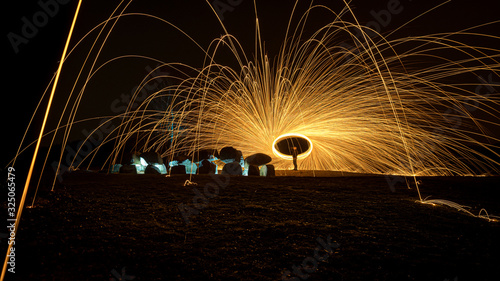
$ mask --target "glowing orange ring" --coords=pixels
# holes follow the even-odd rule
[[[275,139],[272,145],[272,150],[275,155],[285,160],[293,160],[293,158],[291,155],[287,155],[280,152],[276,149],[276,144],[280,141],[285,138],[294,137],[302,138],[308,141],[309,146],[308,150],[302,153],[297,156],[297,159],[303,159],[310,155],[312,151],[313,147],[313,144],[311,140],[306,136],[301,134],[295,133],[288,133],[282,135]]]

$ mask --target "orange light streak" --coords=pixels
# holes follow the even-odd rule
[[[34,166],[37,156],[42,138],[43,138],[45,128],[55,92],[57,86],[63,63],[65,59],[69,44],[74,28],[79,11],[81,6],[82,0],[79,0],[78,4],[71,26],[65,45],[58,68],[57,72],[48,102],[47,107],[36,145],[32,160],[30,166],[26,181],[21,199],[18,209],[15,223],[14,234],[16,235],[18,230],[20,221],[30,182],[33,172]],[[0,280],[3,281],[5,277],[6,272],[9,259],[9,255],[11,251],[11,247],[9,245],[4,263]]]

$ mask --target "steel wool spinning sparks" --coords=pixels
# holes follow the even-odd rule
[[[486,131],[485,126],[498,126],[498,95],[483,95],[475,89],[480,86],[496,89],[495,80],[500,69],[498,49],[462,44],[460,38],[479,38],[500,39],[496,36],[475,33],[473,28],[453,33],[408,37],[392,40],[358,23],[348,3],[339,14],[323,6],[311,6],[294,26],[291,16],[282,46],[277,56],[269,58],[264,47],[257,14],[255,18],[255,48],[251,60],[239,41],[228,33],[213,41],[208,48],[202,48],[184,32],[205,54],[205,67],[197,68],[180,63],[163,63],[157,68],[172,70],[165,77],[174,82],[137,103],[138,96],[154,79],[146,76],[131,99],[127,110],[100,125],[121,120],[121,124],[105,137],[102,144],[116,143],[104,166],[119,163],[123,152],[130,149],[131,142],[135,151],[156,151],[168,159],[180,154],[191,155],[200,150],[212,150],[232,146],[246,155],[262,153],[272,156],[272,163],[278,169],[290,169],[290,155],[277,146],[281,140],[301,140],[304,147],[298,157],[301,169],[406,175],[475,175],[499,172],[497,138]],[[333,21],[306,36],[307,19],[317,8],[331,13]],[[86,120],[74,120],[80,100],[86,90],[83,86],[66,125],[61,117],[58,128],[51,132],[55,135],[64,129],[66,143],[72,126]],[[125,17],[138,16],[169,23],[152,15],[125,13],[125,9],[90,31],[80,42],[110,23]],[[124,56],[111,59],[99,67],[93,66],[85,83],[98,76],[104,66],[129,57]],[[219,64],[217,59],[222,56],[235,58],[236,65]],[[85,160],[93,159],[102,150],[100,145],[86,155]],[[162,108],[154,107],[160,102],[166,105]],[[348,15],[355,20],[342,20]],[[494,79],[483,79],[485,74]],[[152,58],[133,56],[157,61]]]
[[[280,136],[274,140],[272,147],[274,155],[275,155],[285,160],[292,160],[292,155],[291,157],[290,153],[286,153],[283,151],[279,149],[278,145],[281,141],[285,140],[285,141],[289,138],[298,138],[307,142],[303,149],[300,149],[300,153],[297,155],[297,159],[303,159],[307,157],[311,154],[313,147],[313,145],[310,139],[306,136],[300,134],[288,133],[290,134],[285,134]],[[301,147],[299,144],[299,148]]]
[[[253,60],[247,60],[234,37],[227,35],[215,41],[206,53],[209,63],[192,78],[182,80],[179,84],[162,90],[152,96],[138,109],[127,113],[119,133],[116,156],[131,137],[141,136],[143,145],[139,150],[157,150],[168,156],[205,149],[219,149],[226,146],[234,146],[246,155],[262,152],[273,156],[273,164],[279,169],[290,169],[290,157],[277,150],[275,146],[280,139],[290,135],[306,139],[310,147],[299,155],[301,169],[328,170],[383,174],[418,175],[464,175],[498,172],[498,162],[476,148],[494,153],[496,139],[482,131],[482,124],[496,122],[472,116],[471,111],[480,112],[485,116],[497,118],[498,97],[486,97],[472,91],[467,83],[456,83],[464,76],[477,77],[482,70],[495,73],[499,70],[498,51],[459,43],[451,34],[444,34],[407,38],[390,41],[379,35],[380,40],[372,41],[366,32],[360,39],[352,31],[366,31],[360,25],[336,18],[334,21],[318,30],[309,38],[301,38],[301,24],[293,30],[276,58],[272,60],[266,55],[262,45],[258,45]],[[238,68],[218,64],[212,59],[227,47],[240,63]],[[159,98],[171,100],[168,110],[161,112],[150,110],[148,104]],[[456,53],[462,57],[456,61],[439,54]],[[430,58],[438,63],[418,63]],[[257,42],[261,42],[257,20]],[[345,41],[356,48],[345,48]],[[461,124],[457,127],[452,123],[459,119]],[[463,32],[471,37],[480,35]],[[171,64],[162,67],[179,67]],[[399,48],[406,51],[398,53]]]

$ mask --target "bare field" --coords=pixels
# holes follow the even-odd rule
[[[415,188],[408,189],[401,179],[381,176],[310,177],[304,176],[251,177],[195,176],[190,180],[198,185],[183,186],[188,176],[118,175],[81,172],[67,175],[64,182],[53,192],[40,190],[35,208],[25,208],[16,241],[16,273],[7,275],[6,280],[315,280],[498,280],[500,274],[497,269],[500,259],[500,224],[473,217],[448,207],[426,205],[414,202],[419,198]],[[478,213],[480,208],[486,208],[490,214],[500,215],[500,178],[422,178],[421,192],[423,197],[451,200],[472,207],[472,213]]]

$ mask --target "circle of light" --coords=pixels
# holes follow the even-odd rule
[[[309,144],[309,149],[302,153],[297,156],[297,159],[303,159],[310,155],[312,151],[313,147],[313,144],[311,140],[306,136],[302,134],[294,133],[289,133],[281,135],[275,139],[272,145],[272,150],[275,155],[285,160],[293,160],[293,158],[291,155],[287,155],[280,152],[276,149],[276,144],[283,139],[291,137],[296,137],[306,139]]]

